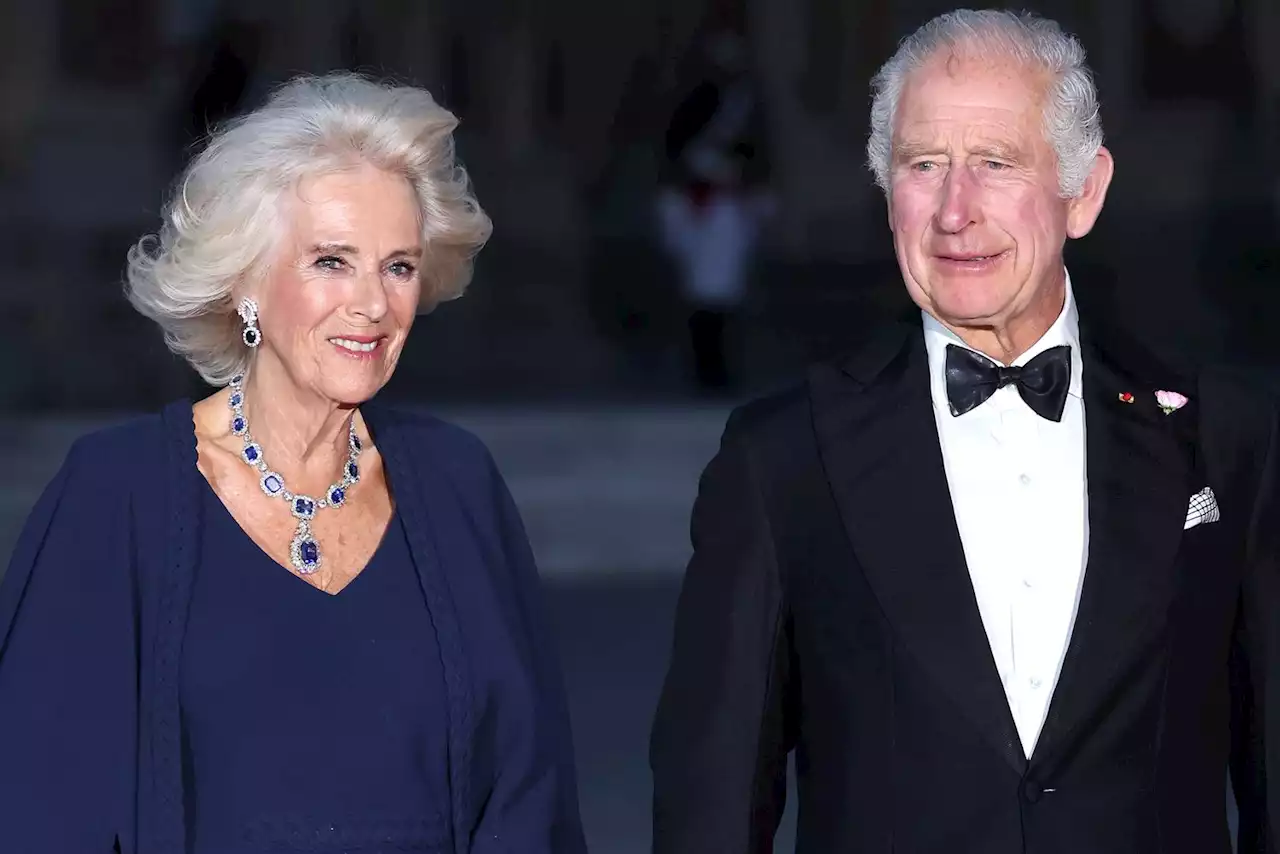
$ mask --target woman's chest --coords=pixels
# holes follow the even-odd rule
[[[299,495],[291,501],[283,501],[266,495],[238,476],[218,478],[213,487],[224,511],[240,529],[244,537],[278,565],[301,576],[310,584],[332,594],[338,593],[354,580],[369,564],[388,532],[394,509],[384,482],[372,482],[349,489],[340,506]],[[217,515],[219,508],[212,508],[212,514]]]
[[[227,840],[250,837],[275,844],[300,828],[319,840],[341,829],[352,847],[394,840],[423,846],[444,831],[442,805],[447,802],[447,694],[438,640],[403,527],[395,517],[358,582],[334,596],[315,590],[277,565],[245,536],[228,516],[215,514],[204,525],[183,644],[180,682],[185,764],[192,777],[193,826],[208,850],[239,850],[222,845]]]

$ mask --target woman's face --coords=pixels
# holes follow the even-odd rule
[[[358,168],[304,179],[284,200],[285,233],[270,259],[266,273],[250,295],[258,301],[262,342],[256,357],[255,372],[283,373],[302,394],[308,392],[341,405],[356,405],[371,398],[391,377],[418,310],[421,288],[419,267],[423,254],[418,205],[408,180],[363,164]]]

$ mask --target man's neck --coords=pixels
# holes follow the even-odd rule
[[[955,325],[939,320],[969,347],[1004,365],[1010,365],[1039,342],[1055,324],[1065,308],[1067,292],[1064,278],[1056,287],[1046,289],[1044,296],[1022,313],[993,325],[968,327]]]

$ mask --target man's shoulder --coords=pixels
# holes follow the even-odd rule
[[[729,415],[720,439],[720,454],[751,459],[753,467],[772,469],[779,465],[787,465],[786,460],[801,454],[810,434],[809,397],[807,383],[797,382],[773,392],[759,396],[735,407]]]
[[[1243,359],[1217,349],[1187,350],[1168,345],[1162,346],[1138,336],[1127,336],[1120,351],[1122,367],[1144,379],[1168,388],[1211,388],[1215,394],[1228,394],[1238,406],[1257,407],[1272,409],[1280,398],[1280,365],[1264,364]]]
[[[726,436],[760,438],[784,430],[792,429],[806,418],[809,407],[809,397],[808,382],[801,381],[775,391],[762,395],[736,406],[729,415],[725,430]]]
[[[762,396],[736,408],[728,421],[730,429],[752,435],[766,435],[779,432],[791,433],[799,426],[811,426],[815,387],[846,379],[861,387],[873,384],[903,353],[912,336],[919,336],[921,329],[918,312],[914,316],[895,319],[877,326],[858,343],[811,362],[806,369],[804,378],[771,394]]]
[[[791,485],[807,474],[820,470],[820,455],[813,423],[809,380],[800,380],[791,384],[738,405],[729,415],[721,437],[716,459],[751,470],[753,478],[765,492],[772,493],[781,485]]]
[[[1223,360],[1210,362],[1203,366],[1201,373],[1205,380],[1221,384],[1244,396],[1255,398],[1262,404],[1273,406],[1280,398],[1280,365],[1262,365]]]
[[[1232,424],[1232,432],[1254,436],[1253,441],[1269,441],[1280,419],[1280,371],[1275,367],[1229,361],[1216,361],[1206,364],[1200,371],[1199,386],[1205,411],[1203,417],[1210,423],[1217,423],[1224,420]]]

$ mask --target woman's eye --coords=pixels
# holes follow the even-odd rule
[[[392,263],[388,268],[392,275],[399,278],[406,278],[412,276],[416,271],[414,265],[405,261],[398,261]]]
[[[316,266],[327,270],[340,270],[345,264],[344,260],[336,256],[324,256],[317,259],[315,263]]]

